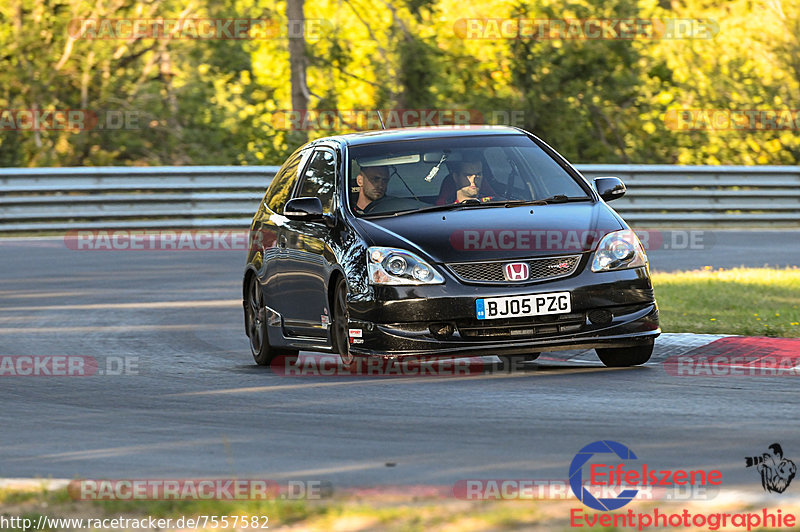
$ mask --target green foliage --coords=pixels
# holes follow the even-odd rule
[[[415,36],[407,36],[399,42],[398,49],[400,58],[399,75],[399,82],[403,89],[401,108],[428,109],[435,108],[435,97],[432,89],[436,84],[437,73],[436,54],[436,49]]]
[[[526,128],[551,142],[568,157],[578,162],[600,161],[609,162],[631,162],[631,147],[624,137],[638,121],[637,110],[643,102],[638,98],[648,80],[647,73],[642,67],[641,54],[630,40],[521,40],[511,41],[512,78],[521,98],[521,106],[525,113]],[[623,18],[636,16],[636,0],[619,0],[608,2],[594,0],[589,3],[579,2],[571,3],[555,2],[537,6],[521,5],[513,14],[518,18],[549,19]]]
[[[660,312],[661,328],[666,332],[685,332],[719,334],[734,334],[750,336],[800,337],[800,311],[797,304],[800,299],[800,271],[796,267],[791,269],[737,268],[726,270],[707,267],[702,271],[653,273],[653,282]]]
[[[311,110],[440,109],[478,111],[491,122],[505,121],[517,111],[517,124],[537,134],[576,163],[797,164],[800,159],[799,123],[792,129],[687,129],[674,119],[682,110],[793,110],[800,98],[800,0],[732,0],[728,2],[633,0],[405,0],[401,2],[356,0],[305,0],[306,43]],[[291,110],[285,0],[202,0],[189,4],[175,0],[136,0],[129,2],[93,2],[89,0],[6,0],[0,7],[0,109],[87,110],[100,115],[128,113],[136,119],[121,129],[6,131],[0,132],[0,166],[247,164],[280,164],[307,136],[288,127],[280,112]],[[505,19],[588,19],[707,20],[715,24],[711,38],[683,35],[678,38],[618,39],[515,38],[487,34],[474,39],[463,32],[465,18],[481,21]],[[263,19],[283,33],[254,39],[74,39],[78,19],[156,19]],[[310,138],[350,131],[364,124],[336,122],[327,125],[311,124]]]

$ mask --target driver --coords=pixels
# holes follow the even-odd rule
[[[489,183],[484,180],[482,161],[479,157],[468,157],[461,161],[450,163],[454,166],[452,174],[443,181],[439,196],[436,202],[438,206],[450,203],[459,203],[469,199],[481,201],[491,201],[496,194]]]
[[[370,167],[362,167],[356,178],[356,182],[360,188],[358,199],[354,208],[355,213],[361,215],[370,204],[385,197],[388,182],[390,178],[389,169],[385,166],[372,166]]]

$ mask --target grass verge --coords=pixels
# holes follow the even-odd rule
[[[566,501],[560,501],[559,508],[542,509],[540,501],[523,500],[509,501],[468,501],[438,496],[416,496],[412,494],[377,495],[368,497],[344,494],[318,500],[214,501],[77,501],[70,498],[66,489],[22,491],[0,490],[0,516],[25,518],[36,524],[41,516],[51,519],[114,519],[171,518],[174,522],[181,518],[194,518],[201,516],[226,517],[231,524],[234,516],[244,518],[261,517],[259,523],[273,530],[316,531],[430,531],[485,531],[514,529],[521,526],[528,530],[563,530],[562,517],[568,514]],[[58,528],[46,527],[39,529],[7,527],[3,530],[25,532],[55,532]],[[232,531],[232,527],[212,527],[210,521],[205,529]],[[267,528],[235,527],[241,531]]]
[[[800,338],[800,268],[774,269],[755,268],[713,269],[707,267],[701,270],[652,274],[656,297],[659,305],[662,330],[666,332],[683,332]]]
[[[269,530],[315,531],[377,531],[386,532],[415,531],[456,532],[521,530],[543,532],[574,530],[576,525],[583,530],[636,530],[636,528],[597,526],[597,519],[608,514],[587,509],[571,496],[552,500],[464,500],[440,496],[416,496],[412,494],[375,495],[367,497],[344,494],[325,499],[309,501],[251,501],[229,502],[216,501],[180,502],[149,501],[117,502],[73,501],[64,490],[45,490],[21,494],[0,490],[0,516],[26,518],[37,524],[39,517],[81,519],[86,520],[168,518],[175,520],[200,516],[228,517],[231,522],[233,516],[268,516]],[[744,501],[728,497],[724,500],[667,501],[663,500],[635,501],[628,508],[635,512],[651,513],[657,508],[662,513],[680,514],[685,508],[692,513],[736,513],[746,511],[756,512],[769,507],[774,515],[777,504],[784,514],[798,515],[800,504],[796,498],[782,501],[760,499]],[[163,529],[153,529],[145,525],[134,529],[163,532],[175,530],[174,526]],[[218,526],[205,529],[231,532],[235,528]],[[49,531],[61,530],[53,527],[38,528],[34,526],[26,530]],[[708,530],[706,526],[689,526],[685,531]],[[248,527],[235,527],[244,532],[268,529]],[[121,530],[111,525],[103,525],[103,530]],[[573,523],[573,512],[578,512],[577,524]],[[24,530],[7,526],[4,530]]]

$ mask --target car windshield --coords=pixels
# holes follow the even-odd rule
[[[487,136],[456,137],[379,143],[351,146],[348,194],[349,204],[357,215],[365,217],[412,213],[420,210],[483,207],[540,201],[544,202],[587,201],[592,198],[575,178],[529,137],[521,135],[493,135]]]

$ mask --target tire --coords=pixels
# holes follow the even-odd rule
[[[247,334],[250,340],[251,352],[256,364],[263,366],[269,365],[276,356],[288,356],[295,357],[299,354],[297,350],[275,348],[269,345],[266,318],[266,306],[263,299],[263,294],[256,275],[252,275],[248,282],[246,294],[246,312]]]
[[[626,367],[640,365],[646,363],[651,357],[654,345],[654,342],[651,341],[645,345],[622,348],[596,348],[595,350],[599,358],[604,365],[608,367]]]
[[[355,356],[349,350],[349,313],[347,303],[347,286],[346,281],[343,277],[338,279],[334,293],[334,299],[332,303],[332,338],[334,347],[339,354],[342,363],[345,368],[350,369],[355,365]]]

